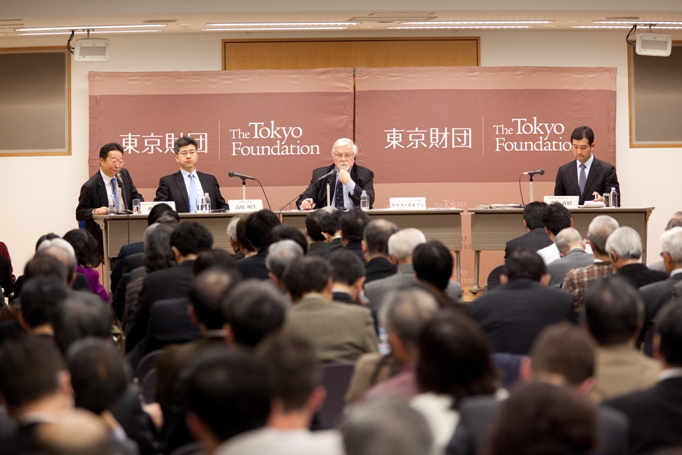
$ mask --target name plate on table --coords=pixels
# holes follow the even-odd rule
[[[141,202],[140,206],[141,208],[141,214],[146,215],[148,215],[153,207],[159,204],[165,204],[169,205],[175,212],[176,208],[175,205],[175,201],[153,201],[151,202]]]
[[[544,196],[544,203],[551,204],[557,202],[563,205],[568,208],[579,208],[579,196]]]
[[[426,197],[400,197],[398,198],[389,198],[390,209],[415,210],[423,209],[427,209],[426,204]]]
[[[230,213],[253,212],[258,211],[263,209],[263,204],[262,200],[258,199],[259,200],[227,200],[230,207]]]

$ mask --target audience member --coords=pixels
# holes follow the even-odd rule
[[[413,266],[416,277],[422,285],[435,295],[437,299],[443,308],[454,308],[460,306],[460,301],[463,291],[461,285],[451,279],[454,265],[454,261],[451,253],[443,243],[437,240],[433,240],[419,245],[414,249],[413,256]]]
[[[377,219],[367,224],[363,233],[362,248],[366,265],[366,278],[365,283],[367,283],[393,275],[397,272],[397,268],[395,264],[390,261],[388,246],[388,239],[399,230],[396,225],[384,219]]]
[[[232,217],[227,227],[227,232],[228,240],[233,251],[234,252],[233,257],[236,261],[245,257],[238,239],[237,232],[237,224],[242,217],[236,216]]]
[[[79,409],[60,413],[57,419],[40,425],[36,431],[36,441],[38,449],[40,455],[115,455],[136,454],[138,450],[132,451],[126,451],[113,443],[105,422],[90,412]]]
[[[505,248],[505,261],[512,251],[520,247],[529,247],[536,251],[551,245],[552,242],[547,235],[543,227],[542,220],[544,212],[548,209],[548,204],[542,202],[534,201],[524,206],[523,217],[524,226],[529,232],[521,236],[507,242]]]
[[[16,282],[16,278],[13,272],[13,270],[11,266],[11,257],[7,246],[4,242],[0,241],[0,257],[3,257],[9,261],[10,265],[10,277],[12,282]]]
[[[265,264],[269,246],[273,241],[272,231],[277,226],[281,224],[277,215],[273,212],[269,210],[261,210],[251,214],[247,217],[244,225],[246,233],[250,243],[256,252],[254,256],[248,256],[238,262],[239,269],[244,279],[255,278],[264,280],[268,279],[268,271]]]
[[[290,306],[291,302],[287,291],[283,281],[283,276],[286,269],[293,260],[304,255],[302,248],[297,243],[292,240],[281,240],[270,245],[266,259],[266,266],[270,280],[274,283],[287,300]]]
[[[592,283],[587,289],[584,297],[585,317],[588,330],[597,342],[596,355],[597,364],[594,386],[591,391],[589,397],[596,402],[615,396],[650,387],[654,384],[661,369],[659,362],[644,355],[634,347],[636,338],[642,325],[643,315],[643,304],[637,292],[624,278],[617,276],[610,276]]]
[[[667,273],[650,270],[647,266],[639,262],[642,255],[642,245],[640,236],[634,229],[625,226],[617,229],[610,235],[606,243],[606,250],[617,273],[637,288],[653,283],[664,280],[668,277]]]
[[[539,255],[529,248],[522,247],[514,250],[507,259],[501,278],[501,286],[478,298],[469,304],[469,312],[480,326],[491,344],[492,352],[499,352],[524,355],[528,353],[535,338],[542,329],[552,324],[564,321],[577,322],[577,316],[574,311],[574,297],[561,291],[547,287],[550,278],[546,273],[546,267]]]
[[[666,231],[671,229],[675,227],[682,227],[682,211],[678,211],[671,217],[667,224],[665,228]],[[663,259],[648,266],[650,269],[660,271],[666,272]]]
[[[344,249],[333,252],[329,255],[328,260],[332,268],[332,299],[336,302],[354,304],[363,304],[362,300],[366,269],[363,261],[358,258],[356,254],[350,251]]]
[[[235,260],[231,254],[226,250],[218,248],[212,248],[214,249],[206,250],[199,254],[194,263],[193,270],[193,275],[197,276],[205,270],[212,268],[217,268],[226,271],[233,271],[238,274],[238,268]]]
[[[357,305],[343,305],[332,302],[332,270],[327,261],[316,257],[301,257],[291,263],[284,275],[284,283],[292,298],[294,306],[288,309],[286,326],[293,332],[305,337],[315,345],[320,362],[354,362],[362,353],[377,351],[377,338],[370,310]]]
[[[237,221],[236,230],[237,240],[240,246],[240,249],[244,256],[241,259],[247,258],[256,255],[256,249],[251,243],[247,235],[246,225],[247,215],[245,215],[240,217],[238,223]]]
[[[46,277],[52,277],[68,285],[69,275],[66,266],[57,258],[44,252],[40,253],[36,253],[27,263],[24,270],[23,280],[24,282],[39,276]]]
[[[577,313],[581,312],[583,304],[583,295],[585,290],[589,283],[595,280],[615,273],[615,269],[611,263],[610,258],[606,250],[606,243],[609,235],[619,227],[618,222],[610,216],[600,215],[593,219],[589,225],[587,237],[588,243],[591,247],[595,258],[594,263],[587,266],[571,270],[567,273],[561,289],[573,295],[575,299],[575,309]]]
[[[588,266],[594,262],[594,255],[585,251],[585,244],[580,234],[576,229],[570,227],[560,231],[556,236],[555,243],[561,257],[547,265],[547,271],[550,276],[549,286],[554,287],[561,287],[567,273],[571,270],[576,268]]]
[[[99,296],[105,304],[109,304],[110,298],[109,294],[99,280],[99,272],[93,268],[99,266],[100,261],[97,242],[91,233],[84,229],[72,229],[65,234],[63,239],[70,243],[74,250],[77,262],[76,271],[84,275],[88,282],[90,290]]]
[[[306,228],[306,235],[310,241],[307,254],[314,256],[320,256],[322,257],[329,253],[328,248],[328,242],[322,232],[321,224],[324,217],[327,216],[328,212],[324,210],[319,209],[310,212],[306,216],[305,222]]]
[[[74,250],[70,243],[60,238],[53,238],[55,239],[43,241],[38,248],[37,252],[42,252],[54,256],[64,264],[67,270],[68,279],[68,285],[75,290],[86,290],[90,292],[90,287],[86,277],[77,271],[77,262]]]
[[[306,255],[308,251],[308,243],[306,238],[304,234],[297,228],[293,226],[287,225],[278,225],[273,228],[272,233],[272,243],[283,240],[291,240],[297,243],[303,250]]]
[[[359,207],[355,207],[341,214],[339,221],[343,249],[350,251],[357,255],[364,263],[364,256],[362,248],[362,241],[365,228],[370,222],[368,215]]]
[[[325,211],[328,216],[324,216],[320,221],[320,226],[322,234],[328,242],[326,254],[329,254],[334,251],[343,247],[340,228],[340,218],[344,211],[330,207],[320,209]]]
[[[15,280],[14,276],[12,272],[13,270],[11,260],[7,257],[0,255],[0,291],[5,297],[9,297],[14,291],[15,285]],[[4,242],[0,242],[1,245],[4,246]],[[9,256],[9,253],[6,254]]]
[[[548,205],[547,209],[543,212],[542,219],[542,224],[548,237],[552,243],[548,246],[537,251],[542,258],[546,265],[560,259],[560,253],[555,243],[555,238],[561,230],[568,228],[573,227],[573,221],[570,212],[563,204],[557,202]]]

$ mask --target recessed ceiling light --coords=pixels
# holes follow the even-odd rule
[[[450,30],[459,29],[528,29],[532,27],[529,25],[482,25],[455,25],[451,26],[395,26],[387,27],[387,29],[394,29],[417,30],[427,30],[452,29]]]
[[[211,28],[201,29],[201,31],[216,32],[223,32],[230,31],[228,32],[259,31],[303,31],[326,30],[346,30],[348,27],[250,27],[252,28],[244,27],[237,28]]]
[[[20,32],[44,31],[77,30],[87,30],[110,29],[132,29],[139,28],[162,27],[166,27],[167,24],[129,24],[127,25],[97,25],[75,26],[44,27],[28,27],[15,29],[15,31]]]
[[[548,24],[553,23],[553,20],[484,20],[480,21],[438,21],[406,22],[401,22],[402,25],[438,25],[443,26],[448,25],[525,25]]]
[[[623,24],[625,25],[581,25],[571,26],[571,28],[588,29],[599,29],[603,30],[614,29],[629,29],[633,27],[633,25]],[[651,29],[660,30],[682,30],[682,24],[681,24],[677,26],[662,26],[656,25]]]
[[[613,24],[635,25],[682,25],[682,21],[667,21],[645,20],[633,20],[635,21],[620,20],[616,21],[612,20],[596,20],[591,23],[600,24]]]
[[[137,29],[133,30],[107,30],[91,31],[90,34],[107,34],[130,33],[148,33],[159,32],[162,30],[154,29],[143,30],[141,29]],[[33,36],[56,35],[70,35],[72,31],[57,31],[53,32],[33,32],[17,33],[18,36]],[[75,31],[74,33],[77,35],[86,34],[86,31]]]

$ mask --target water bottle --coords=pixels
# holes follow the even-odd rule
[[[618,194],[615,187],[611,187],[610,198],[610,207],[614,208],[619,207]]]
[[[366,190],[362,190],[362,192],[360,200],[360,205],[362,210],[365,211],[369,210],[369,197],[367,194]]]
[[[117,212],[116,209],[116,204],[113,195],[109,198],[108,204],[109,208],[109,214],[114,214]]]
[[[610,207],[610,204],[611,196],[610,192],[608,192],[603,194],[604,199],[604,203],[605,207]]]
[[[205,213],[210,213],[211,211],[211,201],[210,197],[208,193],[205,193],[204,198],[204,207]]]
[[[203,213],[205,204],[204,197],[203,195],[199,195],[201,196],[197,197],[197,202],[196,213]]]

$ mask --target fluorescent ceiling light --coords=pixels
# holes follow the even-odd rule
[[[404,25],[438,25],[442,26],[459,25],[524,25],[547,24],[553,23],[553,20],[492,20],[488,21],[482,20],[484,21],[433,21],[411,22],[400,22]]]
[[[532,27],[529,25],[499,25],[495,26],[459,25],[454,26],[390,26],[386,29],[393,29],[416,30],[428,30],[457,29],[528,29]]]
[[[95,26],[91,25],[83,26],[71,26],[49,27],[40,27],[18,28],[14,31],[21,32],[50,31],[70,30],[83,30],[114,29],[140,29],[158,27],[166,27],[168,24],[130,24],[128,25],[99,25]]]
[[[650,20],[646,21],[642,20],[636,20],[632,21],[624,20],[615,21],[611,20],[596,20],[591,23],[600,24],[629,24],[630,26],[635,25],[650,25],[648,24],[657,25],[682,25],[682,21],[660,21]]]
[[[614,29],[631,29],[633,25],[575,25],[570,28],[591,29],[599,29],[603,30]],[[652,30],[682,30],[682,24],[678,26],[652,26]]]
[[[148,30],[109,30],[91,31],[90,34],[100,34],[135,33],[148,33],[159,32],[162,30],[154,29]],[[18,33],[17,36],[35,36],[58,35],[70,35],[72,31],[61,31],[57,32],[38,32]],[[88,31],[76,31],[75,34],[78,35],[85,35]]]
[[[355,22],[294,22],[290,23],[278,22],[272,23],[208,23],[207,26],[212,27],[291,27],[329,26],[345,27],[358,24]]]
[[[241,27],[239,28],[213,28],[201,29],[201,31],[216,32],[234,31],[238,32],[249,31],[299,31],[322,30],[345,30],[349,27],[276,27],[268,28],[270,27],[265,27],[245,28]]]

